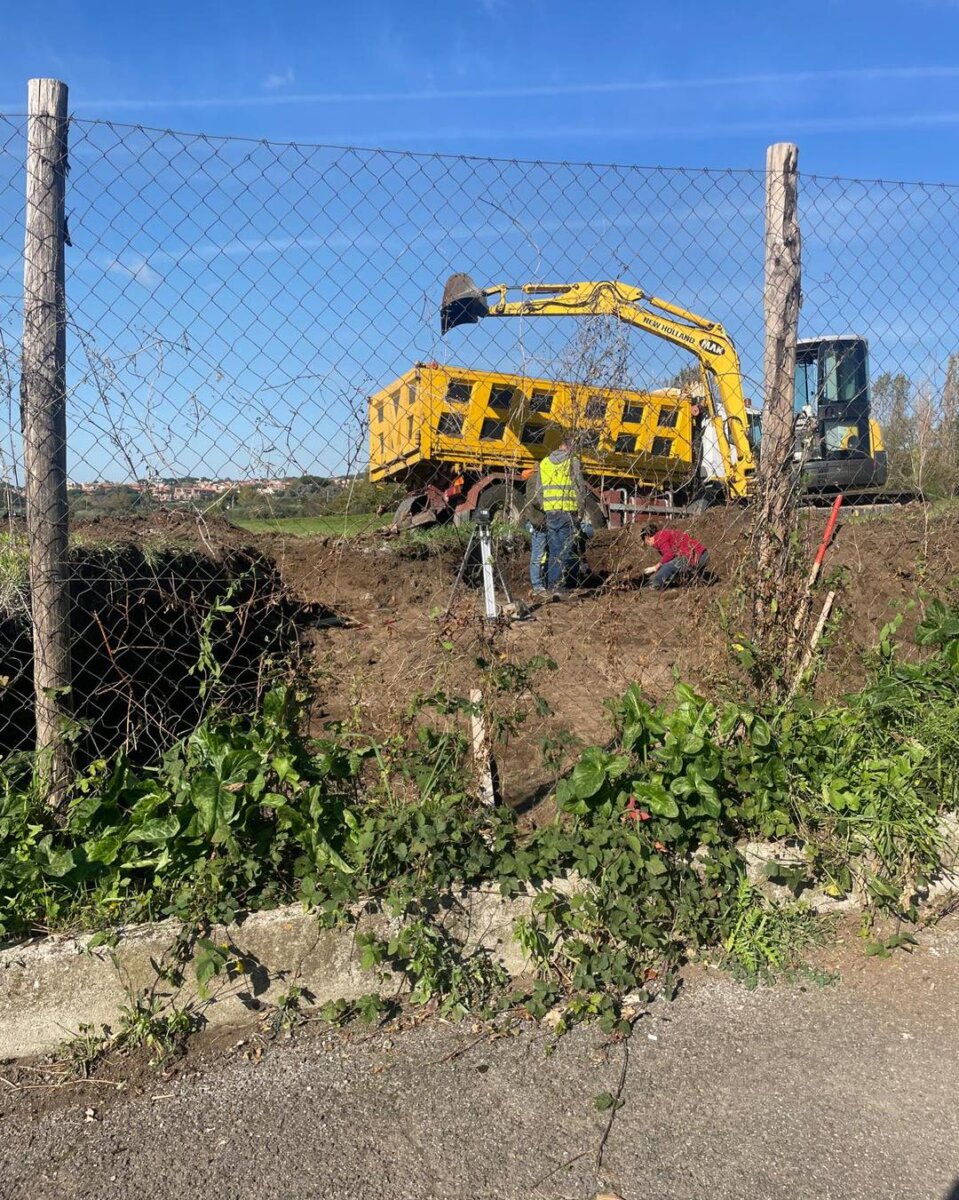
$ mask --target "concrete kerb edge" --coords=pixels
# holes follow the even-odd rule
[[[56,935],[0,948],[0,1059],[48,1053],[85,1025],[115,1029],[122,1010],[140,990],[157,986],[157,963],[168,953],[181,926],[174,920],[125,928],[114,946],[90,948],[91,936]],[[209,936],[216,944],[234,947],[250,970],[224,983],[214,980],[207,998],[199,997],[193,963],[187,962],[179,989],[158,985],[157,994],[161,1000],[200,1007],[208,1026],[237,1025],[274,1004],[294,985],[315,1005],[338,999],[352,999],[373,991],[395,995],[401,981],[362,970],[356,950],[356,933],[371,932],[387,937],[401,927],[404,919],[354,908],[357,924],[345,929],[324,929],[311,912],[296,904],[253,914],[235,925],[214,927]],[[485,950],[514,978],[525,973],[530,965],[513,935],[517,922],[531,913],[535,890],[507,899],[493,885],[451,893],[438,919],[467,952]],[[801,858],[802,852],[778,843],[749,843],[741,845],[750,878],[775,900],[784,892],[765,877],[765,864]],[[959,818],[950,816],[941,821],[943,871],[929,890],[929,900],[959,892]],[[809,898],[819,911],[838,911],[862,906],[858,897],[835,899],[818,892]],[[551,881],[546,887],[570,893],[583,885],[573,876]]]
[[[356,934],[369,932],[388,937],[402,926],[403,919],[353,908],[355,923],[344,929],[326,929],[300,904],[251,914],[238,924],[212,927],[208,936],[215,944],[229,947],[244,964],[244,973],[226,981],[217,976],[209,985],[209,996],[199,996],[194,960],[186,962],[180,987],[158,984],[157,964],[170,952],[181,925],[175,920],[132,926],[120,931],[115,945],[89,948],[93,935],[55,935],[0,948],[0,1059],[48,1053],[84,1026],[116,1028],[122,1011],[139,992],[154,987],[159,1000],[200,1009],[208,1026],[235,1025],[268,1008],[295,984],[313,1005],[375,992],[396,994],[401,980],[388,975],[385,980],[361,968],[356,950]],[[528,964],[512,933],[519,918],[530,915],[534,891],[507,899],[491,886],[450,893],[436,920],[469,952],[485,950],[513,977],[523,974]],[[558,880],[552,886],[568,890],[576,881]]]

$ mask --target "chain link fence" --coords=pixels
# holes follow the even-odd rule
[[[316,725],[357,715],[388,728],[415,693],[469,687],[477,658],[475,593],[451,594],[476,509],[493,505],[505,519],[495,531],[499,557],[514,593],[529,588],[523,486],[539,459],[570,430],[594,488],[595,525],[627,526],[598,534],[587,554],[593,578],[575,606],[551,606],[504,634],[506,658],[532,672],[554,659],[564,682],[549,699],[557,715],[510,734],[549,747],[561,726],[589,738],[602,730],[602,701],[632,677],[660,689],[695,660],[691,627],[702,632],[707,593],[653,610],[635,588],[650,557],[628,527],[644,508],[687,511],[724,472],[722,449],[700,433],[711,380],[684,344],[629,327],[602,311],[483,320],[440,334],[439,307],[447,277],[465,271],[481,286],[628,283],[650,297],[713,323],[735,342],[753,452],[759,448],[763,339],[764,173],[517,161],[252,141],[71,119],[66,199],[67,461],[73,580],[73,720],[86,752],[153,754],[216,706],[248,708],[297,655],[313,675]],[[800,177],[804,293],[799,338],[852,335],[869,340],[861,366],[884,442],[863,447],[864,426],[838,418],[826,441],[839,459],[885,455],[886,489],[948,501],[959,483],[958,186]],[[0,117],[0,367],[6,416],[0,448],[0,649],[4,682],[0,753],[30,749],[34,731],[20,398],[26,118]],[[696,517],[722,585],[749,551],[747,505]],[[800,369],[800,395],[815,408],[837,367],[816,351]],[[515,792],[536,782],[518,769]]]

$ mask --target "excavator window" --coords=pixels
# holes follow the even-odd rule
[[[754,454],[758,455],[761,445],[761,437],[762,433],[761,424],[761,415],[758,411],[750,410],[748,414],[748,435],[750,444],[753,450]]]
[[[817,404],[817,394],[818,360],[816,355],[808,356],[799,351],[797,357],[795,375],[794,406],[794,413],[798,415],[808,408],[814,412]]]
[[[795,409],[798,416],[805,411],[815,413],[820,456],[827,458],[843,458],[868,456],[870,406],[865,342],[860,338],[845,337],[808,342],[797,350]]]

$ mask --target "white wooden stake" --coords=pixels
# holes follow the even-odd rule
[[[481,799],[484,804],[491,807],[497,803],[493,778],[491,756],[485,720],[482,709],[482,693],[480,689],[471,689],[469,698],[474,710],[471,716],[471,737],[473,757],[476,764]]]

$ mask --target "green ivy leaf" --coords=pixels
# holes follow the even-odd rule
[[[676,818],[679,814],[679,808],[675,800],[660,782],[640,783],[634,784],[633,791],[640,805],[646,807],[649,811],[657,816],[668,818]]]
[[[107,834],[97,839],[94,839],[84,843],[84,851],[89,862],[98,863],[109,865],[115,861],[123,842],[121,837],[116,834]]]
[[[151,818],[134,828],[128,835],[127,840],[131,842],[163,842],[173,838],[179,832],[180,826],[179,818],[173,814],[168,814],[167,816]]]
[[[223,826],[228,825],[234,814],[236,805],[235,794],[222,787],[216,777],[208,773],[198,774],[192,781],[190,788],[190,797],[198,815],[199,833],[211,838]]]
[[[61,878],[69,874],[76,867],[72,850],[56,851],[48,848],[47,855],[48,860],[45,869],[45,873],[55,878]]]
[[[590,799],[598,793],[604,785],[607,777],[604,763],[594,758],[584,758],[576,766],[571,775],[571,783],[574,795],[578,798],[584,800]]]
[[[760,748],[768,747],[772,741],[772,734],[768,723],[760,717],[756,717],[752,723],[750,729],[750,739],[753,745]]]

